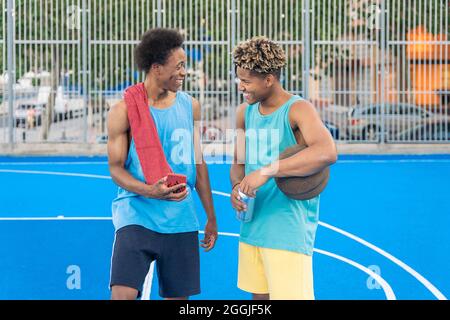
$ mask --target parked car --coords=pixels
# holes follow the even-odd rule
[[[108,141],[108,135],[106,134],[101,134],[103,135],[98,135],[96,138],[96,142],[100,144],[106,144]]]
[[[75,92],[68,92],[62,93],[62,89],[58,88],[57,92],[55,99],[55,120],[69,119],[81,117],[84,115],[85,110],[85,106],[84,99],[79,93]],[[58,93],[58,90],[60,90],[60,93]]]
[[[357,140],[361,139],[376,142],[381,141],[381,127],[382,121],[384,121],[385,133],[385,140],[394,139],[398,133],[412,127],[422,124],[427,119],[433,114],[422,108],[413,104],[401,103],[394,104],[390,103],[386,103],[383,115],[381,104],[373,104],[353,107],[349,114],[347,129],[348,136]]]
[[[26,127],[27,118],[30,109],[34,109],[35,125],[40,125],[42,122],[42,116],[45,109],[48,103],[49,96],[51,91],[51,87],[47,86],[39,87],[37,97],[32,99],[23,99],[18,101],[17,106],[14,113],[14,119],[16,127],[18,127],[22,125]]]
[[[329,130],[334,139],[337,140],[340,138],[340,133],[339,128],[334,125],[334,124],[324,121],[324,123],[325,127]]]
[[[42,124],[43,106],[39,105],[27,104],[19,104],[14,113],[15,125],[17,127],[26,127],[29,113],[33,108],[34,125],[35,126],[39,126]]]
[[[396,139],[398,142],[407,141],[417,142],[418,141],[427,141],[446,142],[450,142],[450,118],[445,116],[444,120],[442,117],[435,119],[431,119],[425,123],[419,125],[408,129],[401,132],[397,134]]]
[[[69,107],[67,99],[64,96],[63,92],[63,88],[62,86],[58,86],[55,98],[54,115],[55,120],[60,121],[63,119],[67,119],[69,115]]]
[[[329,129],[335,139],[344,139],[346,138],[349,115],[353,110],[353,108],[346,106],[336,105],[332,104],[321,107],[316,107],[322,120]]]

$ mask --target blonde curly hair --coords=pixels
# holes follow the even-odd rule
[[[233,51],[233,61],[236,67],[238,67],[256,72],[260,74],[271,74],[276,73],[278,77],[282,68],[286,65],[286,57],[284,51],[281,46],[274,42],[263,36],[252,37],[251,39],[240,43]]]

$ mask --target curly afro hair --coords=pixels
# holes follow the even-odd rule
[[[233,61],[236,67],[240,67],[255,72],[260,75],[274,74],[279,80],[282,68],[286,65],[286,56],[281,46],[263,36],[257,36],[259,37],[254,37],[249,40],[242,42],[234,49],[233,56]]]
[[[147,30],[143,35],[140,42],[134,49],[134,56],[136,65],[139,70],[148,73],[152,65],[156,63],[159,64],[165,64],[172,50],[179,48],[182,46],[184,40],[181,34],[176,29],[158,28]]]

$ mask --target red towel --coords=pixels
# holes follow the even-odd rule
[[[124,99],[127,106],[128,118],[137,153],[143,172],[147,184],[153,184],[162,178],[173,172],[166,159],[158,134],[154,121],[150,113],[148,102],[147,92],[143,83],[138,83],[127,88],[124,93]]]

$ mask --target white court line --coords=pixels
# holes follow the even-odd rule
[[[114,237],[113,244],[111,249],[110,266],[110,273],[109,271],[110,278],[111,280],[112,272],[112,263],[114,251],[117,235],[118,234],[114,233]],[[108,284],[108,290],[111,290],[111,288]]]
[[[371,270],[356,262],[345,257],[323,250],[315,248],[314,252],[334,258],[350,265],[364,272],[378,282],[382,288],[386,296],[387,300],[396,300],[395,294],[391,287],[385,279]],[[152,263],[149,272],[146,277],[143,289],[142,300],[149,300],[150,298],[152,282],[153,272],[153,261]],[[223,236],[227,236],[234,237],[238,238],[240,234],[224,232],[219,232],[218,234]],[[203,230],[198,233],[204,234]]]
[[[326,251],[314,247],[314,252],[315,252],[340,260],[357,268],[364,272],[378,282],[383,289],[386,296],[387,300],[396,300],[396,297],[391,287],[384,278],[383,278],[378,274],[369,269],[362,265],[354,261],[342,256]]]
[[[20,217],[16,218],[12,217],[0,217],[0,221],[56,221],[60,220],[61,221],[65,220],[80,221],[91,220],[95,221],[104,220],[112,220],[112,218],[110,217],[72,217],[59,216],[55,217]]]
[[[153,260],[150,265],[149,270],[147,274],[144,282],[143,289],[141,295],[141,300],[150,300],[151,290],[152,286],[152,282],[154,273],[154,267],[155,263]]]
[[[427,288],[434,296],[440,300],[448,300],[434,285],[432,285],[429,281],[416,271],[406,264],[394,256],[385,251],[369,242],[364,240],[363,239],[343,230],[323,222],[319,220],[319,225],[341,234],[369,248],[373,250],[386,258],[390,260],[403,269],[415,278]]]
[[[232,196],[228,193],[226,193],[218,191],[212,190],[212,194],[223,195],[221,196],[230,197]]]
[[[407,159],[399,160],[401,159],[398,159],[394,160],[338,160],[337,163],[345,163],[343,164],[352,163],[438,163],[450,163],[450,159]]]
[[[338,160],[337,163],[346,163],[344,164],[351,163],[437,163],[435,162],[444,163],[450,163],[450,159],[395,159],[389,160],[387,159],[383,160],[369,159],[365,160],[363,159],[359,160],[357,159],[355,160]],[[12,161],[10,162],[0,162],[0,165],[61,165],[108,165],[108,162],[104,161],[82,162],[22,162],[18,161],[16,162]],[[226,161],[222,164],[232,164]],[[216,162],[211,164],[217,164]]]
[[[103,161],[83,162],[28,162],[13,161],[9,162],[0,162],[0,165],[11,165],[9,164],[16,165],[107,165],[108,163],[107,161]]]
[[[387,281],[377,274],[371,270],[354,261],[342,256],[323,250],[314,247],[313,251],[323,255],[326,255],[351,265],[360,270],[364,272],[377,281],[382,287],[388,300],[396,300],[396,297],[391,287],[387,282]],[[223,232],[219,232],[219,235],[222,235],[234,237],[239,237],[240,234]],[[204,233],[202,230],[198,233]]]
[[[447,298],[433,285],[424,277],[416,271],[406,264],[397,258],[387,252],[368,242],[352,234],[338,228],[332,226],[323,222],[319,221],[319,225],[339,233],[373,250],[383,256],[397,265],[403,269],[415,278],[427,288],[434,296],[440,300],[447,300]],[[0,170],[0,172],[26,173],[30,172],[36,174],[42,174],[63,175],[85,177],[92,178],[111,179],[111,177],[107,176],[73,173],[55,172],[33,171],[11,170]],[[212,191],[212,193],[228,197],[230,197],[230,194],[218,191]],[[0,218],[0,219],[9,219],[7,218]]]
[[[101,175],[86,174],[74,173],[60,172],[46,171],[24,170],[18,170],[0,169],[0,172],[7,173],[29,174],[55,175],[62,176],[83,177],[89,178],[108,179],[113,179],[109,176]],[[215,194],[227,197],[230,197],[230,194],[218,191],[212,190],[212,193]]]
[[[314,247],[314,252],[324,255],[326,255],[346,263],[366,273],[380,284],[388,300],[396,300],[396,297],[391,287],[384,278],[369,269],[354,261],[344,257]],[[47,221],[51,220],[55,221],[68,220],[112,220],[112,218],[102,217],[61,217],[57,218],[51,217],[41,217],[29,218],[23,217],[21,218],[0,218],[0,220],[10,220],[29,221],[27,220],[36,221]],[[150,298],[152,284],[152,280],[154,271],[154,264],[152,261],[144,283],[142,295],[142,300],[149,300]],[[218,234],[222,236],[239,237],[239,234],[226,232],[218,232]],[[204,234],[204,231],[199,231],[200,234]]]
[[[371,277],[375,279],[382,287],[388,300],[396,300],[396,297],[392,288],[385,279],[384,279],[378,274],[358,263],[345,257],[323,250],[316,248],[312,249],[319,254],[326,255],[351,265],[367,274]],[[219,232],[219,236],[220,235],[235,237],[239,237],[239,234],[235,233]],[[203,230],[198,233],[204,234]]]
[[[111,177],[109,176],[100,175],[88,174],[74,173],[62,172],[44,171],[24,170],[12,170],[0,169],[0,172],[7,173],[29,174],[48,175],[68,176],[81,177],[91,178],[104,179],[111,179]]]

